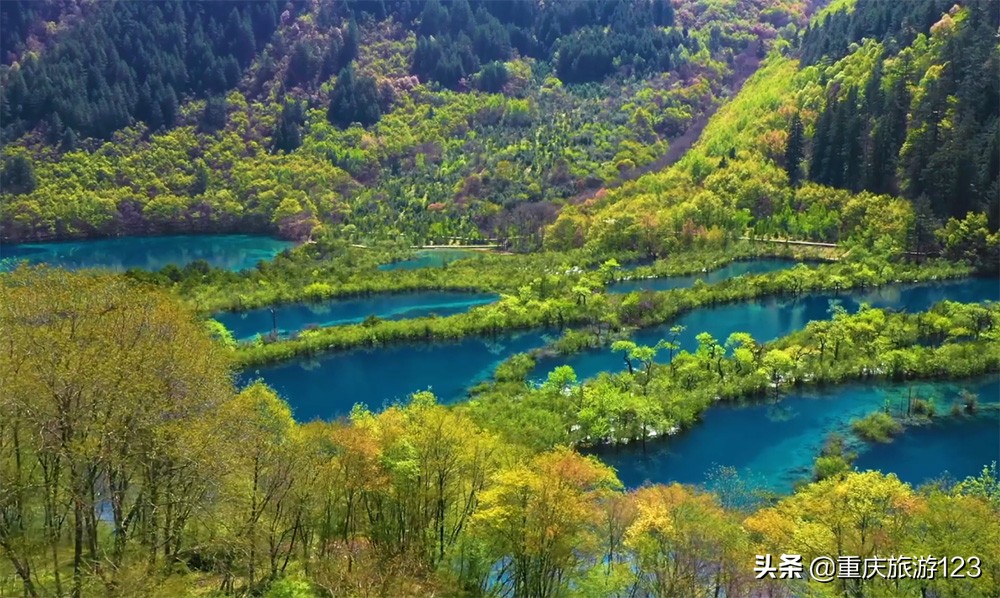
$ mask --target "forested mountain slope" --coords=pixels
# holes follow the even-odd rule
[[[821,84],[829,71],[823,67],[824,62],[850,61],[852,72],[829,83],[815,122],[808,173],[811,180],[841,188],[900,194],[919,203],[918,212],[928,209],[936,217],[964,217],[968,211],[988,211],[996,228],[1000,169],[1000,83],[996,33],[1000,23],[1000,5],[987,0],[959,3],[927,1],[891,4],[860,1],[855,11],[839,11],[805,34],[801,50],[803,65],[818,67]]]
[[[679,597],[897,596],[995,598],[1000,584],[1000,478],[995,461],[1000,367],[1000,305],[996,278],[970,275],[997,267],[997,0],[833,0],[368,0],[280,2],[44,0],[0,3],[0,230],[1,242],[170,232],[257,231],[312,241],[281,253],[233,250],[273,258],[236,272],[201,260],[118,273],[21,263],[0,277],[0,597],[152,598],[372,596]],[[411,250],[412,242],[490,239],[527,253]],[[736,240],[744,236],[837,242],[823,250]],[[104,264],[150,239],[128,239],[98,251]],[[834,563],[842,577],[823,584],[809,562]],[[156,239],[196,258],[199,238]],[[245,320],[245,334],[222,323]]]
[[[347,3],[194,2],[102,3],[95,6],[7,4],[4,10],[15,14],[3,68],[2,121],[5,142],[1,223],[6,240],[188,231],[265,230],[300,239],[329,232],[356,241],[403,238],[412,241],[499,237],[523,250],[538,246],[540,228],[553,220],[564,199],[615,180],[620,173],[655,161],[677,137],[727,95],[736,70],[760,59],[776,39],[794,40],[811,7],[804,0],[539,2],[435,1]],[[44,41],[31,32],[50,31]]]
[[[238,3],[190,2],[147,3],[143,2],[101,3],[91,9],[91,13],[60,35],[35,58],[31,54],[23,56],[17,68],[11,69],[4,89],[4,138],[11,138],[44,122],[51,141],[71,142],[77,136],[105,138],[137,119],[155,129],[175,123],[179,98],[210,96],[234,87],[249,64],[275,31],[282,1]],[[30,2],[23,10],[32,10]]]
[[[932,0],[894,3],[860,0],[835,4],[806,28],[799,46],[781,44],[733,101],[717,112],[694,149],[674,168],[647,176],[576,209],[567,209],[546,233],[546,245],[557,249],[587,244],[607,248],[630,248],[654,254],[742,235],[749,225],[759,234],[853,244],[869,249],[926,251],[940,248],[993,265],[996,257],[1000,155],[998,113],[1000,102],[1000,63],[995,34],[1000,21],[1000,4],[976,0],[957,4]]]

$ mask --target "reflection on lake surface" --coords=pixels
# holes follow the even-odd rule
[[[33,264],[43,263],[72,270],[87,268],[95,268],[123,271],[131,268],[158,270],[171,264],[181,267],[198,260],[204,260],[214,267],[235,271],[256,267],[257,262],[271,260],[283,250],[293,247],[295,243],[261,235],[228,234],[224,235],[182,235],[147,237],[126,237],[46,243],[0,244],[0,271],[14,267],[17,261],[25,260]]]
[[[647,444],[645,452],[639,443],[617,448],[604,447],[590,451],[615,468],[624,484],[632,489],[646,482],[698,484],[706,483],[706,473],[718,466],[732,467],[748,479],[776,492],[790,492],[794,482],[810,478],[812,465],[830,431],[850,435],[850,422],[888,404],[898,406],[910,394],[935,401],[938,414],[946,414],[963,389],[976,393],[984,407],[977,416],[939,416],[931,425],[910,427],[890,444],[851,446],[860,454],[854,465],[859,470],[875,469],[898,475],[905,482],[917,485],[947,474],[955,480],[979,473],[983,466],[1000,459],[1000,412],[985,405],[1000,403],[1000,376],[995,375],[968,382],[917,382],[906,384],[852,384],[825,389],[794,390],[778,402],[737,405],[720,404],[707,409],[701,422],[675,436]]]
[[[335,299],[319,302],[275,305],[273,317],[270,308],[262,308],[240,312],[221,312],[212,316],[230,330],[237,340],[247,340],[259,334],[266,335],[272,331],[276,323],[278,335],[285,336],[312,326],[328,326],[360,322],[372,315],[382,319],[398,319],[422,317],[432,315],[447,316],[466,312],[476,306],[493,302],[499,297],[491,294],[450,291],[425,291],[393,294],[379,294],[362,297]]]

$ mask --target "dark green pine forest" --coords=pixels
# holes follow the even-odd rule
[[[558,214],[576,218],[580,203],[649,171],[656,173],[681,156],[714,109],[735,91],[760,61],[796,60],[799,82],[788,83],[780,120],[758,123],[760,139],[729,143],[727,160],[759,160],[785,168],[784,188],[801,189],[803,183],[909,199],[913,221],[909,246],[916,251],[941,249],[932,231],[970,213],[984,213],[995,231],[998,170],[996,56],[997,5],[988,1],[862,2],[848,10],[829,10],[810,22],[811,2],[763,2],[472,2],[217,3],[207,2],[98,3],[5,2],[2,80],[3,234],[8,241],[172,232],[251,230],[302,239],[328,234],[361,242],[404,238],[413,243],[494,239],[515,250],[537,250]],[[790,223],[773,221],[781,210],[830,211],[807,200],[769,197],[766,205],[741,206],[722,217],[699,209],[666,225],[675,235],[685,229],[738,234],[744,226],[787,229]],[[832,241],[844,231],[821,230],[807,234]],[[690,197],[664,197],[661,204],[690,203]],[[707,172],[702,168],[691,183],[702,189]],[[666,248],[634,247],[654,255]]]
[[[997,399],[967,390],[1000,372],[1000,312],[994,284],[1000,265],[1000,3],[995,0],[108,0],[4,0],[0,2],[0,245],[19,249],[129,237],[242,234],[277,236],[292,247],[250,269],[231,271],[204,261],[117,272],[0,263],[0,597],[348,596],[659,597],[996,597],[1000,582],[1000,484],[995,463],[976,474],[911,484],[887,471],[859,469],[859,451],[997,417]],[[707,470],[705,484],[633,484],[607,462],[628,450],[657,451],[707,423],[709,410],[767,406],[767,426],[796,418],[793,394],[826,387],[845,393],[891,388],[899,395],[821,438],[786,493],[767,489],[732,467]],[[755,554],[874,557],[893,555],[976,556],[964,578],[759,579]],[[433,388],[409,388],[403,396],[338,396],[341,382],[415,376],[432,350],[471,362],[479,342],[494,362],[453,401]],[[483,303],[445,315],[371,315],[280,331],[278,319],[307,303],[318,321],[340,300],[363,302],[444,292],[489,292]],[[329,405],[348,405],[336,418],[300,421],[301,405],[263,382],[268,367],[296,364],[295,383],[359,357],[327,377]],[[677,323],[684,317],[741,306],[751,313],[720,337]],[[269,308],[270,329],[240,339],[221,322],[227,314]],[[798,322],[810,298],[830,296],[821,318]],[[909,308],[923,288],[960,298]],[[432,263],[442,245],[480,249]],[[617,369],[582,371],[603,350]],[[538,347],[514,352],[517,334],[538,335]],[[748,273],[709,281],[719,268],[745,267]],[[745,331],[785,326],[768,341]],[[648,287],[684,274],[690,285]],[[870,298],[901,302],[897,309],[871,307]]]
[[[942,19],[945,3],[915,2],[898,4],[862,3],[853,13],[835,12],[819,26],[805,30],[801,47],[802,64],[809,66],[843,59],[851,53],[851,46],[872,38],[882,43],[882,51],[868,67],[869,73],[863,89],[856,82],[846,83],[846,92],[827,99],[817,119],[812,140],[808,173],[810,180],[835,187],[901,195],[915,202],[919,216],[964,217],[969,211],[986,211],[995,229],[997,212],[1000,125],[996,109],[1000,102],[996,78],[998,67],[995,44],[990,43],[990,33],[998,28],[996,3],[969,3],[963,25],[949,34],[935,53],[935,63],[924,72],[920,88],[912,91],[903,77],[883,86],[887,61],[903,60],[902,69],[911,58],[899,51],[914,43],[919,32],[944,33],[954,26],[955,10]]]

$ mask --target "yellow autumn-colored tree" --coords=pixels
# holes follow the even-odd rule
[[[668,486],[659,485],[641,488],[634,493],[636,516],[626,533],[626,543],[642,572],[636,584],[651,596],[712,596],[724,591],[725,595],[740,595],[746,590],[749,543],[746,534],[732,513],[727,513],[719,504],[716,496],[674,483]]]
[[[517,595],[546,596],[559,595],[572,580],[581,576],[586,566],[592,566],[591,555],[599,550],[602,519],[602,502],[622,486],[612,470],[592,457],[584,457],[564,447],[537,455],[528,462],[513,465],[499,472],[481,496],[479,508],[472,519],[473,531],[484,543],[487,552],[500,567],[495,573],[497,585],[507,588]]]

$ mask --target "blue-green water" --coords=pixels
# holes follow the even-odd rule
[[[249,339],[259,334],[268,335],[276,322],[278,335],[285,336],[313,326],[328,326],[360,322],[373,315],[383,319],[397,319],[421,317],[433,314],[444,316],[466,312],[476,306],[490,303],[498,299],[498,295],[449,291],[425,291],[419,292],[374,295],[363,297],[330,300],[321,302],[286,304],[275,306],[273,320],[270,309],[263,308],[240,312],[221,312],[212,316],[230,330],[239,341]]]
[[[934,304],[946,299],[961,302],[1000,301],[1000,280],[993,278],[974,278],[933,283],[895,285],[869,290],[790,297],[773,297],[752,301],[698,309],[687,313],[667,324],[636,331],[631,337],[637,343],[651,346],[668,337],[671,326],[681,325],[686,328],[677,338],[682,349],[693,350],[697,347],[696,335],[707,331],[723,344],[732,332],[749,332],[758,342],[767,342],[803,328],[809,321],[828,319],[831,302],[840,302],[848,311],[855,312],[862,302],[878,308],[888,308],[913,312],[926,310]],[[537,380],[544,379],[551,370],[560,365],[572,366],[580,379],[594,376],[603,371],[618,371],[624,367],[621,356],[604,347],[571,355],[540,358],[531,377]]]
[[[913,389],[913,396],[934,399],[940,414],[946,414],[962,388],[978,394],[981,405],[1000,402],[1000,375],[971,381],[900,384],[854,384],[819,390],[795,391],[774,404],[716,405],[707,410],[701,422],[675,436],[647,443],[645,450],[638,444],[617,448],[602,448],[591,451],[616,469],[625,486],[633,488],[646,482],[698,484],[706,483],[706,473],[718,466],[733,467],[744,477],[776,492],[789,492],[796,481],[810,478],[813,464],[829,432],[838,432],[851,439],[850,422],[884,406],[887,401],[898,408]],[[954,480],[978,474],[984,465],[1000,460],[1000,417],[995,409],[983,409],[980,416],[941,417],[931,425],[910,427],[892,442],[883,446],[851,441],[851,449],[860,452],[854,466],[859,470],[875,469],[895,473],[905,482],[918,485],[946,474]]]
[[[457,260],[472,257],[480,253],[476,251],[457,249],[435,249],[431,250],[419,250],[415,252],[415,258],[387,264],[383,264],[378,267],[381,270],[409,270],[423,268],[439,268]]]
[[[228,234],[224,235],[182,235],[147,237],[123,237],[65,242],[9,244],[0,245],[0,271],[14,267],[17,261],[24,260],[34,264],[43,263],[68,269],[96,268],[123,271],[131,268],[157,270],[171,264],[181,267],[198,260],[204,260],[214,267],[236,271],[254,267],[261,260],[271,260],[280,252],[295,245],[291,242],[260,235]]]
[[[891,443],[871,445],[862,451],[854,465],[860,470],[878,469],[895,473],[901,479],[912,484],[920,484],[936,477],[945,475],[957,481],[980,472],[983,466],[995,461],[1000,463],[1000,410],[991,409],[973,417],[965,416],[956,418],[948,417],[940,418],[928,425],[912,427]],[[997,401],[1000,388],[995,384],[980,395],[985,400]]]
[[[702,280],[708,284],[713,284],[742,275],[756,275],[769,273],[793,267],[798,262],[791,260],[769,259],[760,259],[745,261],[734,261],[718,269],[707,272],[684,276],[679,276],[645,279],[637,279],[618,282],[607,287],[608,293],[627,293],[635,291],[660,291],[691,287],[698,280]]]
[[[376,410],[397,400],[404,400],[415,391],[432,390],[441,402],[454,402],[464,397],[469,387],[490,378],[497,365],[511,355],[544,345],[550,339],[543,331],[534,331],[501,336],[496,339],[468,338],[453,343],[413,344],[396,345],[371,351],[362,350],[324,355],[314,360],[299,360],[243,372],[241,376],[243,382],[259,377],[287,399],[297,420],[331,419],[348,414],[355,403],[363,403]]]
[[[476,338],[430,345],[404,344],[377,350],[330,354],[313,361],[298,360],[263,368],[247,375],[261,377],[287,399],[299,419],[332,418],[345,414],[353,404],[361,402],[377,409],[388,401],[405,398],[409,393],[429,387],[444,401],[453,401],[464,397],[469,386],[488,378],[497,364],[512,354],[543,346],[546,341],[542,332],[534,331],[492,341]],[[803,327],[809,320],[827,318],[830,299],[840,300],[848,309],[855,309],[860,301],[897,309],[922,310],[943,299],[967,302],[996,299],[1000,296],[1000,283],[995,279],[966,279],[935,284],[901,285],[869,291],[837,295],[820,295],[797,298],[769,299],[695,310],[678,319],[686,328],[680,342],[687,349],[694,348],[696,334],[707,330],[723,342],[732,331],[747,331],[760,341],[771,340]],[[603,370],[619,370],[622,366],[621,358],[605,349],[564,357],[541,359],[533,377],[542,378],[557,364],[573,365],[581,378],[592,376]],[[653,344],[666,333],[670,325],[637,331],[634,338],[643,344]]]

